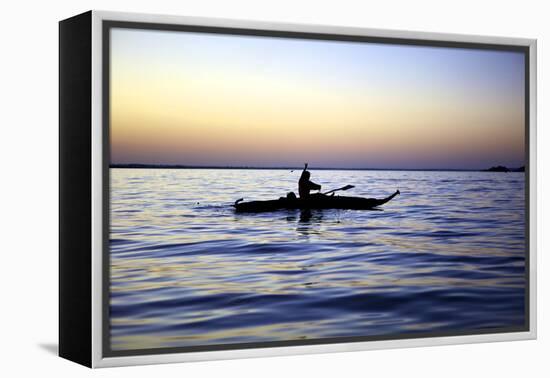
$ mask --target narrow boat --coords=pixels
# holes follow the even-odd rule
[[[393,199],[396,195],[400,194],[398,189],[394,194],[382,199],[357,197],[343,196],[329,196],[321,194],[316,194],[307,199],[301,199],[294,197],[282,197],[276,200],[242,202],[242,198],[238,200],[234,203],[235,211],[240,213],[253,212],[267,212],[288,209],[337,209],[366,210],[373,209],[386,203]]]

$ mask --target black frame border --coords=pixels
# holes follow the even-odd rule
[[[403,340],[428,338],[525,332],[530,332],[530,164],[530,46],[504,44],[418,39],[307,32],[224,27],[108,20],[103,20],[102,25],[102,136],[103,218],[102,245],[102,357],[116,357],[235,350],[349,343],[376,341]],[[110,334],[110,253],[109,245],[110,231],[110,49],[110,31],[114,28],[165,31],[187,32],[244,36],[316,40],[401,45],[518,52],[523,53],[525,78],[524,110],[525,122],[525,183],[524,187],[525,201],[525,283],[524,326],[519,326],[462,331],[430,332],[396,335],[340,337],[305,340],[273,341],[244,343],[201,345],[197,346],[123,350],[112,350]]]
[[[58,305],[59,317],[58,330],[59,356],[88,367],[92,367],[92,248],[91,244],[92,230],[92,180],[91,169],[92,117],[91,113],[92,61],[92,12],[88,11],[59,22],[59,155],[59,273],[59,301]]]

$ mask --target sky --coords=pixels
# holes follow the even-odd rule
[[[515,167],[524,166],[524,57],[522,53],[489,50],[281,38],[113,28],[111,32],[110,93],[110,111],[111,163],[175,164],[205,166],[249,166],[260,167],[299,166],[305,162],[318,167],[398,169],[481,169],[496,165]]]

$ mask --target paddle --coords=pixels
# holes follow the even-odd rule
[[[324,193],[322,193],[326,195],[337,191],[345,191],[351,189],[355,187],[354,185],[346,185],[346,186],[336,189],[331,190]]]

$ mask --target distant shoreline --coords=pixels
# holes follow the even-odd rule
[[[200,166],[169,164],[143,164],[135,163],[133,164],[110,164],[109,168],[118,169],[214,169],[237,170],[294,170],[301,171],[304,166],[296,167],[287,166],[279,167],[265,167],[243,166]],[[356,171],[417,171],[440,172],[490,172],[490,169],[433,169],[411,168],[352,168],[330,167],[310,167],[309,170],[333,170]],[[523,172],[520,167],[513,169],[509,169],[510,172]]]

